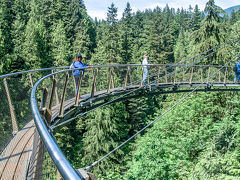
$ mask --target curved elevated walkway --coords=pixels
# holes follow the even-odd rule
[[[22,130],[18,132],[2,153],[0,157],[0,179],[6,180],[11,179],[17,179],[21,180],[26,178],[29,163],[32,152],[35,129],[34,121],[32,119]],[[186,83],[181,83],[174,83],[156,84],[140,88],[139,89],[140,85],[131,86],[127,86],[126,88],[121,87],[117,88],[113,88],[109,93],[107,90],[99,91],[95,92],[93,97],[89,94],[82,95],[79,104],[80,104],[76,109],[74,105],[75,101],[75,98],[66,101],[64,105],[65,113],[63,120],[70,117],[77,112],[80,112],[78,107],[82,107],[91,106],[96,102],[100,100],[105,99],[111,96],[119,95],[136,90],[135,92],[144,91],[152,91],[148,93],[163,94],[163,93],[180,92],[185,92],[181,90],[178,91],[179,88],[193,88],[200,85],[202,82]],[[234,87],[240,87],[240,84],[228,83],[206,83],[201,85],[204,89],[200,89],[200,91],[205,91],[207,87],[210,92],[212,87],[217,87],[215,88],[224,87],[228,91],[235,90],[240,91],[240,88],[236,89],[228,89]],[[52,108],[53,118],[56,118],[58,115],[60,105],[57,105]],[[100,104],[96,103],[96,107]],[[163,90],[167,88],[169,90]],[[219,88],[214,90],[220,90]]]

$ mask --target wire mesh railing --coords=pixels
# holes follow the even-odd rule
[[[19,179],[26,178],[29,164],[30,160],[30,156],[33,150],[34,134],[34,125],[32,113],[30,106],[30,97],[32,88],[34,83],[41,77],[45,76],[50,73],[52,73],[52,70],[59,70],[64,69],[69,67],[61,67],[57,68],[50,68],[38,70],[33,70],[2,75],[0,77],[0,93],[1,97],[0,106],[0,118],[1,116],[0,125],[0,179],[12,179],[16,178]],[[46,82],[46,86],[50,86],[52,83]],[[37,94],[37,98],[41,98],[41,94]]]
[[[76,87],[76,83],[74,77],[69,70],[54,73],[45,77],[38,82],[32,95],[35,93],[40,94],[45,94],[41,92],[47,89],[47,93],[41,98],[36,99],[36,104],[39,104],[35,107],[35,112],[39,110],[39,121],[43,120],[46,132],[53,141],[55,150],[60,151],[60,156],[66,158],[61,151],[57,143],[59,137],[58,135],[56,140],[53,134],[51,125],[58,119],[60,123],[62,118],[67,114],[69,109],[79,107],[81,101],[88,100],[100,95],[113,93],[117,91],[122,91],[124,95],[124,90],[133,88],[133,90],[137,88],[143,88],[142,78],[143,72],[142,65],[137,65],[130,64],[126,65],[118,65],[94,66],[90,68],[86,68],[84,75],[80,77],[79,87]],[[203,79],[207,79],[212,73],[220,69],[223,66],[209,65],[194,65],[188,66],[185,64],[150,64],[148,67],[148,81],[150,85],[157,85],[159,86],[169,84],[186,84],[202,83]],[[207,83],[221,83],[219,84],[233,83],[233,78],[234,74],[232,71],[232,65],[221,69],[216,77]],[[66,173],[66,167],[60,166],[57,167],[64,178],[69,178],[70,174]],[[39,131],[41,138],[44,139],[42,128],[38,127],[42,131]],[[51,145],[44,141],[47,150],[49,151],[50,146]],[[42,175],[45,175],[49,171],[42,169]],[[72,167],[70,171],[75,172],[75,175],[80,176]],[[71,166],[68,160],[64,158],[64,162]],[[53,154],[49,153],[55,164],[56,159],[54,160]],[[34,100],[35,96],[32,96],[32,100]],[[79,96],[75,93],[78,92]],[[44,98],[46,102],[43,102]],[[63,174],[64,170],[66,174]]]

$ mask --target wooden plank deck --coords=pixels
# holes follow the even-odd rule
[[[33,142],[35,129],[35,125],[33,120],[32,120],[20,131],[19,131],[4,150],[0,156],[0,180],[8,180],[12,179],[21,180],[26,178],[28,165],[29,163],[32,152],[33,146]],[[111,89],[110,93],[107,93],[107,90],[96,91],[94,94],[95,97],[100,96],[105,94],[109,94],[113,93],[112,95],[116,94],[114,93],[125,91],[122,87],[117,87],[119,88],[115,88]],[[65,101],[64,105],[64,109],[68,108],[74,105],[75,101],[75,98],[73,98],[66,101]],[[57,116],[58,114],[60,105],[59,104],[55,106],[52,109],[53,116]],[[81,95],[81,100],[80,98],[79,102],[84,101],[89,99],[91,95],[89,94],[83,94],[85,95]],[[137,85],[126,86],[126,90],[131,90],[137,89],[141,86]],[[166,85],[172,85],[168,83],[161,83],[163,84],[158,84],[163,86]],[[235,86],[240,86],[240,84],[232,84]]]
[[[26,169],[28,165],[32,151],[33,139],[34,132],[35,126],[33,120],[32,120],[20,131],[19,131],[6,148],[5,148],[0,157],[0,178],[1,180],[20,179],[25,179],[26,173]]]

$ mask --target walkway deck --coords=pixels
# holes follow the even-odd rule
[[[35,127],[33,119],[22,129],[22,130],[18,132],[8,145],[0,156],[0,179],[3,180],[17,179],[21,180],[26,178],[28,165],[29,163],[32,152]],[[119,94],[139,88],[141,86],[135,85],[137,86],[129,86],[125,89],[121,88],[117,88],[111,89],[111,95],[115,95]],[[94,96],[91,100],[104,98],[108,96],[107,90],[102,90],[104,91],[99,91],[95,92]],[[240,86],[240,84],[235,84],[229,83],[231,84],[212,84],[213,87],[229,87]],[[74,98],[66,101],[64,105],[64,110],[74,105]],[[168,88],[173,88],[174,84],[162,84],[156,87],[163,89]],[[58,115],[59,109],[59,105],[52,107],[53,117]],[[83,98],[79,101],[85,101],[86,104],[89,99],[91,94],[86,94],[81,96]],[[184,88],[189,87],[193,87],[199,84],[178,84],[178,86]],[[203,88],[207,86],[207,84],[203,84]]]

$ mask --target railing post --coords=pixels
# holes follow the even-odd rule
[[[33,89],[34,83],[33,82],[32,73],[29,73],[29,77],[31,86]]]
[[[77,93],[75,99],[75,106],[78,106],[80,91],[80,90],[83,74],[82,76],[82,72],[79,77],[78,84],[77,85],[79,86],[76,87],[76,81],[75,84],[76,89],[77,88]],[[74,79],[75,79],[75,78],[74,77]]]
[[[158,72],[156,85],[158,86],[159,84],[159,80],[160,76],[161,66],[159,66]]]
[[[166,83],[168,83],[167,72],[167,66],[165,66],[165,79]]]
[[[191,72],[189,84],[192,84],[192,80],[194,67],[192,67]]]
[[[48,105],[48,109],[47,107],[46,110],[44,114],[45,116],[45,118],[47,121],[49,125],[51,123],[52,113],[51,109],[53,101],[54,93],[55,93],[56,83],[57,83],[55,78],[54,80],[53,78],[53,84],[51,93],[50,97],[50,101]]]
[[[201,82],[203,82],[203,70],[204,69],[200,68],[201,76]]]
[[[66,79],[65,80],[63,92],[61,100],[60,108],[59,117],[63,117],[64,111],[64,102],[66,94],[67,85],[69,77],[69,74],[66,74]]]
[[[227,66],[225,69],[224,80],[224,85],[226,82],[227,70]]]
[[[126,89],[128,78],[128,74],[130,70],[130,66],[128,66],[127,69],[126,76],[125,77],[123,89]]]
[[[53,101],[54,93],[55,95],[55,90],[57,82],[55,78],[53,80],[52,92],[51,90],[50,101],[48,107],[50,109],[51,109]]]
[[[94,73],[93,82],[92,86],[91,97],[94,97],[94,95],[96,87],[96,77],[98,73],[98,69],[96,69]]]
[[[176,81],[176,67],[174,67],[174,72],[175,70],[174,76],[174,80],[173,80],[175,85]]]
[[[46,88],[42,88],[42,96],[41,101],[40,112],[43,116],[44,115],[47,107],[47,103],[48,89]]]
[[[112,88],[116,87],[114,85],[114,72],[113,74],[114,68],[112,66],[111,74],[112,74],[111,78],[112,84]]]
[[[58,89],[56,85],[55,92],[56,100],[56,104],[59,104],[60,100],[59,102]],[[52,79],[55,79],[55,75],[51,76],[54,78]],[[53,69],[52,72],[53,73],[54,73]],[[56,82],[57,84],[57,79]]]
[[[13,136],[14,135],[18,132],[18,125],[16,120],[15,111],[14,107],[12,103],[10,93],[8,87],[7,80],[5,77],[3,80],[6,93],[8,101],[8,103],[10,111],[11,118],[13,131],[12,132]]]
[[[209,65],[208,72],[207,83],[208,85],[210,75],[211,67]]]
[[[221,82],[221,78],[220,75],[221,77],[221,72],[219,70],[219,83]]]
[[[57,180],[63,180],[63,178],[61,176],[60,172],[57,170],[56,174],[57,172]]]
[[[182,71],[183,77],[183,82],[185,82],[185,71],[183,67]]]
[[[111,88],[111,83],[114,89],[114,80],[113,76],[114,76],[113,72],[113,68],[114,67],[110,68],[109,75],[109,79],[108,86],[107,93],[109,93]]]

